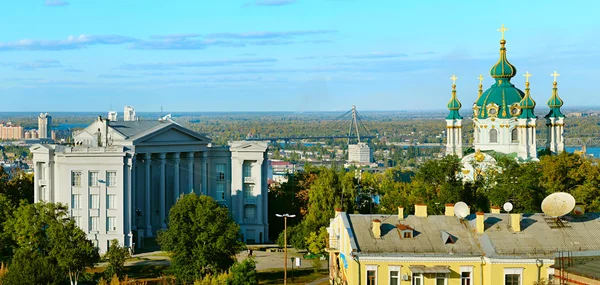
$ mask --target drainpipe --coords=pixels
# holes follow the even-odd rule
[[[352,256],[355,261],[357,262],[358,266],[358,285],[361,285],[361,271],[360,262],[357,256]]]
[[[480,285],[483,285],[484,284],[483,279],[483,273],[485,262],[484,256],[482,254],[481,258],[481,262],[480,279]]]
[[[536,265],[538,270],[537,271],[537,281],[539,284],[541,277],[541,269],[543,266],[543,261],[539,259],[536,259]]]

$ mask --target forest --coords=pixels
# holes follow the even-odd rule
[[[304,172],[297,173],[286,182],[273,187],[269,193],[269,206],[270,216],[284,212],[298,215],[288,223],[288,241],[297,248],[307,248],[306,237],[319,235],[323,227],[327,227],[335,209],[339,208],[348,213],[396,214],[398,206],[403,206],[406,214],[414,213],[414,204],[421,203],[428,204],[428,214],[443,214],[445,203],[466,202],[471,208],[471,213],[478,211],[489,212],[492,206],[500,206],[509,201],[515,206],[513,212],[526,213],[541,212],[541,201],[549,194],[560,191],[569,193],[590,212],[600,211],[600,166],[589,159],[579,155],[564,152],[558,155],[546,155],[541,157],[539,162],[518,163],[506,157],[497,157],[497,167],[488,171],[473,183],[463,183],[459,176],[462,166],[458,157],[448,156],[438,160],[429,160],[413,172],[404,171],[399,167],[387,169],[384,173],[361,172],[359,180],[354,170],[337,169],[333,167],[306,167]],[[283,243],[281,233],[283,226],[279,220],[271,220],[271,238]],[[372,202],[374,196],[380,196],[378,205]]]

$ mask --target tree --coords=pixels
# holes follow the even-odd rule
[[[104,257],[108,260],[108,265],[104,272],[106,279],[109,280],[115,275],[120,279],[124,278],[124,264],[127,258],[129,258],[129,252],[127,248],[123,247],[119,244],[118,240],[114,239],[111,242],[108,250]]]
[[[247,258],[241,262],[237,262],[231,267],[230,272],[230,277],[227,283],[229,285],[254,285],[258,284],[256,273],[256,261],[252,258]]]
[[[80,274],[88,267],[92,267],[99,259],[99,255],[97,250],[92,241],[88,240],[84,231],[77,227],[74,221],[69,220],[64,223],[60,223],[48,229],[48,234],[51,245],[51,249],[49,255],[56,259],[58,265],[63,271],[67,271],[71,285],[77,285]]]
[[[4,224],[7,220],[11,218],[14,210],[14,207],[8,198],[4,194],[0,194],[0,259],[3,259],[3,257],[8,257],[12,256],[13,251],[17,245],[13,241],[8,231],[5,231]]]
[[[55,260],[38,252],[28,248],[19,248],[16,252],[8,268],[8,272],[4,275],[0,281],[0,284],[22,285],[37,284],[47,284],[51,285],[56,284],[60,284],[64,279],[64,273],[56,264]]]
[[[327,245],[326,242],[327,242],[328,234],[327,230],[325,227],[321,227],[318,232],[311,232],[309,236],[307,237],[306,238],[306,242],[309,252],[313,254],[319,254],[324,253]]]
[[[194,194],[188,194],[179,199],[170,211],[168,230],[160,231],[157,239],[162,249],[171,253],[171,262],[170,271],[181,282],[192,282],[199,279],[209,273],[215,273],[229,268],[235,262],[235,254],[243,249],[243,243],[239,242],[241,238],[239,225],[232,219],[227,208],[221,207],[215,200],[208,196],[198,196]]]

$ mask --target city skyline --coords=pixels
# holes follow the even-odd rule
[[[524,72],[531,72],[531,95],[541,108],[550,97],[554,70],[560,73],[558,88],[566,108],[599,105],[587,99],[595,95],[590,82],[595,76],[593,66],[600,58],[600,53],[592,48],[599,41],[594,38],[600,27],[593,14],[600,4],[590,1],[574,3],[505,1],[505,5],[468,1],[457,3],[433,1],[426,4],[391,1],[333,0],[327,1],[277,0],[236,1],[205,4],[188,1],[175,4],[162,1],[105,1],[101,4],[81,1],[48,0],[23,3],[14,1],[4,3],[0,18],[0,79],[1,112],[66,111],[121,112],[124,105],[133,105],[140,112],[159,111],[162,105],[165,112],[212,111],[346,111],[353,103],[363,110],[442,110],[451,96],[451,75],[457,74],[457,94],[466,115],[477,95],[478,75],[484,75],[484,89],[493,83],[488,70],[497,61],[500,35],[496,30],[504,23],[509,30],[505,33],[508,60],[517,67],[518,72],[512,83],[524,90]]]

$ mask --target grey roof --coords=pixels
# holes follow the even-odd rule
[[[420,256],[444,256],[448,255],[461,256],[480,256],[481,252],[476,243],[475,239],[461,222],[461,221],[454,217],[439,215],[424,217],[409,216],[399,222],[396,215],[349,215],[351,226],[354,232],[360,254],[387,255],[401,255],[405,256],[409,255]],[[407,225],[413,228],[415,232],[412,238],[402,238],[399,231],[395,226],[400,223]],[[381,239],[375,239],[371,231],[372,219],[377,219],[381,220]],[[446,243],[440,238],[442,230],[454,238],[455,244]]]
[[[545,218],[550,218],[544,214],[538,213],[523,216],[521,220],[521,232],[514,232],[510,226],[510,218],[508,214],[484,214],[485,234],[477,236],[486,256],[493,257],[513,258],[522,257],[545,257],[552,258],[557,251],[595,251],[600,250],[600,213],[586,213],[583,217],[563,216],[566,226],[558,228],[551,227]],[[471,214],[469,225],[472,229],[476,229],[475,219]]]
[[[152,130],[160,126],[164,126],[169,125],[174,123],[170,121],[149,120],[147,121],[118,121],[114,122],[110,121],[109,123],[109,127],[116,131],[124,136],[129,139],[145,133],[150,130]]]

